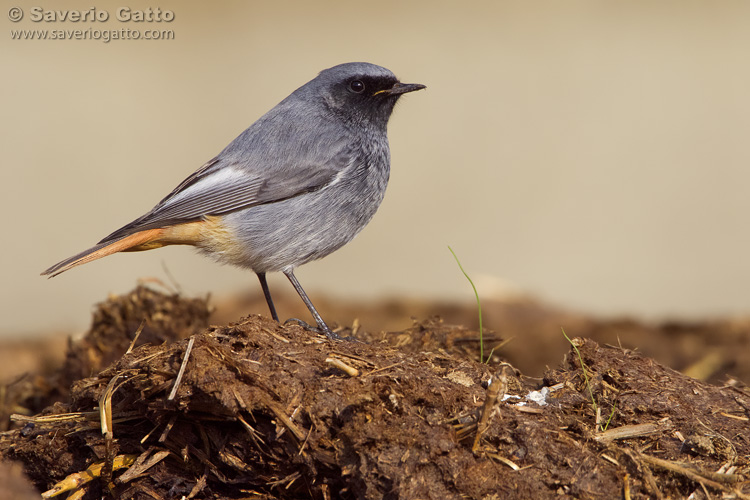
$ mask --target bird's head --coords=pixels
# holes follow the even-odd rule
[[[391,71],[383,67],[368,63],[346,63],[322,71],[317,77],[302,88],[322,98],[329,110],[348,121],[367,122],[385,128],[395,105],[400,96],[409,92],[424,89],[426,85],[401,83]]]

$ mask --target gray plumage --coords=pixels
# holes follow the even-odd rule
[[[324,257],[350,241],[370,220],[382,201],[389,177],[390,157],[386,126],[400,94],[425,88],[417,84],[401,84],[389,69],[367,63],[347,63],[322,71],[316,78],[299,88],[244,131],[220,153],[184,181],[149,212],[106,237],[94,247],[52,267],[43,273],[53,275],[67,269],[83,256],[139,232],[219,217],[233,244],[204,241],[195,243],[202,251],[219,261],[249,268],[259,275],[273,316],[275,312],[264,279],[265,272],[284,271],[293,281],[293,269],[307,262]]]

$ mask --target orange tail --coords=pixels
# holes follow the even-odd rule
[[[77,254],[54,265],[40,274],[51,277],[55,276],[72,268],[115,253],[123,251],[135,251],[146,250],[163,246],[164,244],[159,241],[164,230],[163,228],[156,228],[138,232],[114,241],[100,243],[95,246]]]

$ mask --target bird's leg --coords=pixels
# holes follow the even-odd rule
[[[298,281],[294,275],[291,269],[287,271],[283,271],[305,304],[316,321],[319,330],[331,339],[340,340],[341,338],[330,329],[324,321],[316,309]],[[309,327],[307,324],[299,320],[294,319],[292,320],[297,321],[304,326]]]
[[[270,311],[271,315],[274,320],[278,322],[279,320],[272,298],[270,292],[267,282],[265,272],[261,273],[256,273],[260,282],[264,295]]]

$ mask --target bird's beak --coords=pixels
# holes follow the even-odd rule
[[[396,83],[390,89],[380,90],[373,95],[385,94],[390,96],[402,94],[419,90],[427,88],[426,86],[421,84],[412,84]]]

